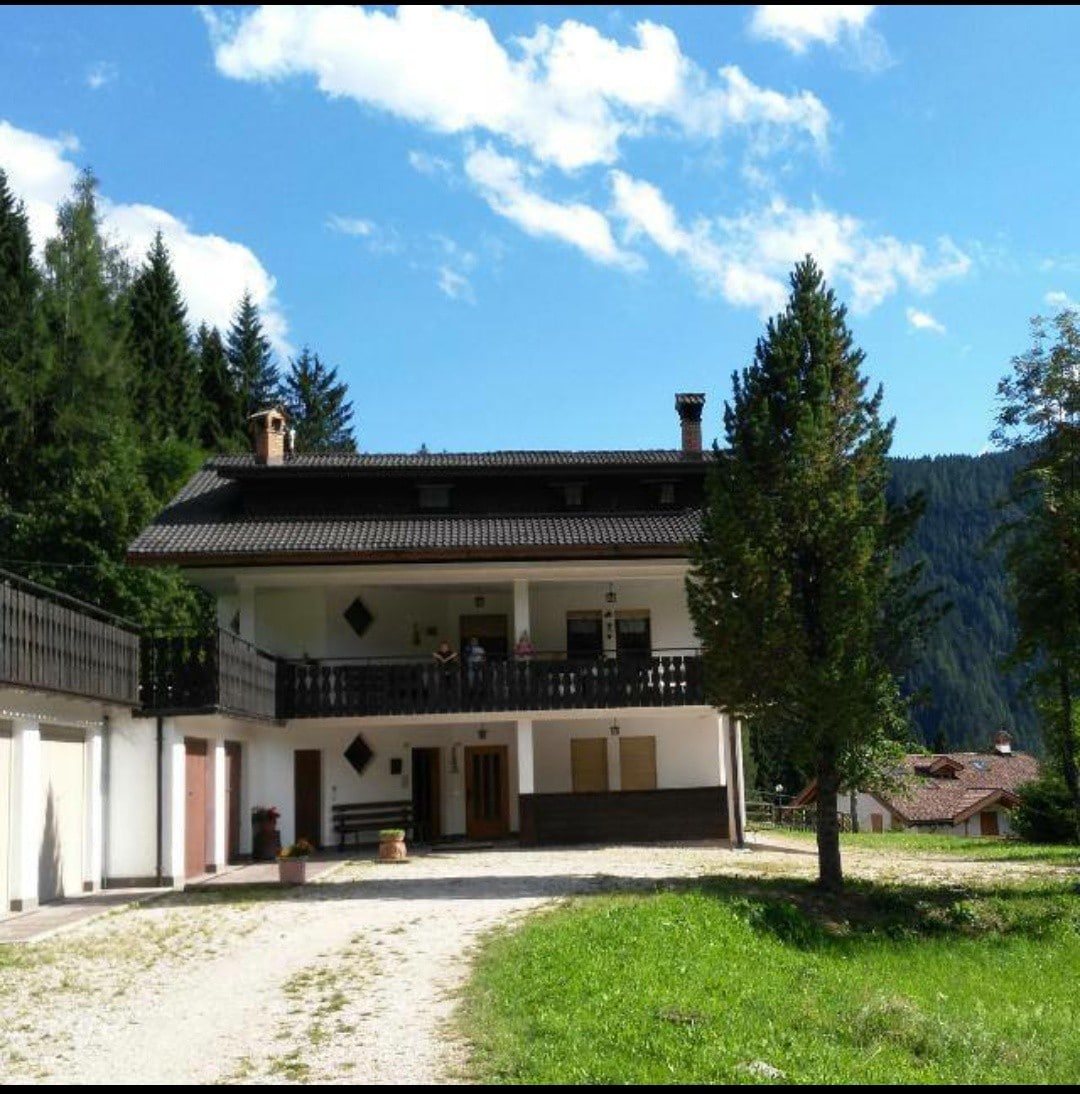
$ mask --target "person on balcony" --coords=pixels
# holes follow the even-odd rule
[[[452,647],[444,637],[432,655],[436,667],[435,676],[436,693],[444,697],[441,701],[445,702],[459,681],[456,670],[460,664],[457,652]]]
[[[474,684],[480,675],[480,668],[486,660],[486,652],[478,637],[473,636],[466,647],[465,652],[465,659],[468,671],[468,680],[470,685]]]
[[[451,667],[458,662],[458,655],[447,640],[443,639],[436,650],[432,654],[433,658],[438,665],[444,667]]]
[[[529,636],[528,630],[523,630],[520,635],[518,640],[514,647],[513,652],[516,659],[523,660],[530,660],[536,652]]]

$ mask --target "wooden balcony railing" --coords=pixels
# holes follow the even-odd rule
[[[192,636],[147,636],[143,638],[141,652],[141,709],[148,714],[172,714],[222,711],[242,716],[272,719],[277,717],[278,661],[227,630],[219,630],[215,634]]]
[[[281,662],[279,670],[279,716],[285,718],[332,717],[566,709],[696,705],[705,703],[703,670],[698,656],[627,656],[588,660],[491,660],[475,665],[457,665],[447,668],[431,662]]]
[[[93,606],[0,570],[0,683],[135,706],[139,690],[139,639],[137,627]]]

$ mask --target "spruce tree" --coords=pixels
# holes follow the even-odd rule
[[[34,455],[38,404],[42,379],[39,334],[37,322],[41,279],[34,262],[28,219],[23,205],[10,190],[5,172],[0,168],[0,540],[5,522],[14,518],[32,482],[29,472]]]
[[[296,448],[299,453],[355,451],[356,446],[351,424],[353,413],[346,383],[338,382],[336,369],[325,366],[318,356],[305,347],[298,359],[292,360],[285,380],[284,399],[291,425],[296,431]]]
[[[687,587],[691,613],[702,644],[710,702],[749,718],[750,729],[781,741],[795,765],[812,772],[817,781],[819,885],[833,892],[843,884],[839,839],[839,790],[864,778],[887,732],[896,733],[899,700],[895,674],[908,640],[924,620],[926,599],[912,592],[918,573],[897,569],[895,554],[917,520],[919,501],[894,506],[886,499],[887,457],[894,425],[880,421],[881,389],[869,397],[861,370],[865,356],[854,344],[844,312],[810,258],[795,267],[788,304],[758,342],[753,364],[733,377],[733,401],[724,408],[726,451],[716,449],[709,473],[702,529]]]
[[[201,392],[202,411],[200,436],[202,447],[213,453],[219,453],[244,450],[247,445],[242,399],[230,367],[224,344],[217,328],[210,328],[204,323],[198,328],[196,344]]]
[[[136,420],[144,437],[152,443],[170,437],[189,442],[198,440],[201,423],[200,391],[186,318],[186,308],[160,230],[149,249],[144,266],[137,274],[131,287],[129,309],[129,341]]]
[[[249,292],[245,292],[238,307],[226,339],[226,350],[235,385],[240,392],[245,420],[253,413],[277,404],[281,400],[280,381],[268,340],[264,334],[258,309]]]

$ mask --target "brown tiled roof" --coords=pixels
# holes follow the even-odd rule
[[[219,459],[198,472],[153,523],[143,530],[129,548],[129,559],[138,562],[170,562],[192,565],[238,562],[303,561],[379,561],[466,558],[590,557],[635,554],[674,557],[684,555],[698,528],[701,515],[697,509],[639,512],[521,514],[419,514],[397,515],[303,512],[259,516],[242,512],[241,485],[219,473]]]
[[[917,774],[917,769],[925,769],[935,757],[911,755],[905,757],[904,768],[910,779],[907,789],[899,793],[874,795],[911,823],[955,823],[986,798],[997,791],[1015,792],[1018,787],[1037,778],[1040,763],[1033,757],[1023,753],[1010,754],[961,752],[941,754],[961,766],[953,777]]]

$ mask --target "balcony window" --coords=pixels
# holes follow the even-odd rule
[[[651,627],[649,613],[645,611],[636,612],[625,611],[616,613],[616,649],[619,656],[638,656],[648,658],[651,654]]]
[[[579,658],[588,659],[601,656],[603,652],[602,616],[598,611],[567,612],[566,629],[566,646],[568,658],[573,659]]]

